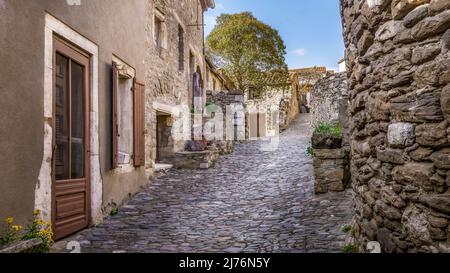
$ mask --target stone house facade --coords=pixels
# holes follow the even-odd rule
[[[221,73],[220,72],[208,58],[206,58],[206,80],[205,89],[210,91],[217,92],[224,92],[224,91],[228,92],[232,90],[233,89],[233,85],[231,81]]]
[[[147,73],[145,82],[147,87],[146,100],[146,164],[147,172],[151,174],[156,163],[170,163],[175,153],[184,151],[186,140],[190,138],[189,118],[194,102],[194,74],[199,74],[202,87],[202,95],[201,104],[206,104],[207,67],[205,59],[203,17],[205,11],[214,6],[214,2],[210,0],[200,0],[196,1],[188,0],[158,0],[149,2],[147,29],[149,33],[146,44],[148,48],[146,59]]]
[[[384,252],[450,252],[450,183],[449,99],[450,89],[450,0],[422,0],[418,1],[396,0],[364,1],[358,0],[340,0],[346,49],[346,63],[349,82],[351,122],[352,172],[355,199],[354,234],[362,251],[369,241],[379,241]]]
[[[314,86],[318,80],[328,75],[327,68],[325,67],[308,67],[306,68],[290,69],[289,72],[291,76],[292,82],[292,88],[296,89],[298,103],[299,107],[305,106],[311,109],[311,91]]]
[[[45,1],[7,0],[0,6],[0,57],[3,65],[0,69],[1,91],[5,96],[0,103],[1,118],[0,161],[3,167],[0,173],[0,219],[13,216],[17,223],[24,225],[32,221],[35,208],[41,210],[44,220],[52,221],[56,240],[99,222],[115,207],[120,205],[147,185],[156,159],[155,149],[157,111],[171,114],[171,106],[180,103],[189,105],[190,75],[194,69],[203,76],[205,72],[203,48],[203,12],[214,5],[213,1],[201,0],[167,1],[139,0],[122,2],[113,0],[83,1]],[[177,47],[183,48],[184,58],[179,57]],[[184,45],[176,38],[184,33]]]

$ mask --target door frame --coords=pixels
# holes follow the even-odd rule
[[[52,129],[52,142],[51,197],[51,220],[53,232],[55,231],[56,217],[56,178],[55,174],[56,166],[55,154],[56,148],[56,91],[56,54],[58,53],[83,66],[84,66],[84,120],[84,166],[85,178],[81,179],[69,179],[66,181],[82,181],[86,180],[86,195],[85,199],[86,215],[86,227],[90,226],[91,222],[91,140],[90,136],[91,124],[90,118],[91,106],[91,90],[90,86],[91,80],[91,57],[90,55],[58,35],[54,34],[53,37],[53,50],[52,54],[53,58],[52,62],[53,66],[52,83]],[[54,239],[59,239],[67,235],[61,236],[54,234]],[[72,98],[69,95],[69,103],[71,106]],[[72,123],[70,119],[69,123],[71,128]],[[69,134],[71,137],[71,129],[69,129]],[[69,158],[71,158],[71,154],[69,151]]]

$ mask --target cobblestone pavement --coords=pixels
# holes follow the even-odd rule
[[[205,170],[174,170],[156,180],[144,191],[138,194],[119,210],[118,214],[107,219],[102,225],[82,232],[70,239],[79,241],[83,252],[197,252],[339,252],[346,239],[340,228],[351,221],[351,192],[333,193],[317,196],[313,194],[313,181],[312,160],[305,154],[310,140],[309,117],[304,115],[295,121],[291,127],[281,135],[279,148],[274,152],[264,152],[260,150],[261,142],[257,141],[238,145],[234,154],[222,157],[213,169]]]

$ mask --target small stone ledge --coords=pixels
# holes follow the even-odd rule
[[[32,239],[24,241],[22,241],[8,245],[2,248],[0,246],[0,253],[32,253],[36,252],[40,248],[42,244],[42,240],[35,238],[37,239]]]
[[[188,151],[176,153],[175,154],[172,159],[172,162],[175,168],[180,169],[207,169],[212,167],[215,163],[219,157],[219,153],[217,151],[205,150],[206,151],[190,152],[186,152]]]

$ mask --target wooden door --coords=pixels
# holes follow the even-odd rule
[[[89,148],[89,110],[90,100],[89,93],[90,57],[84,52],[56,37],[54,37],[54,98],[53,149],[54,153],[53,157],[52,210],[52,219],[54,234],[54,239],[60,239],[85,228],[89,225],[90,211]]]

